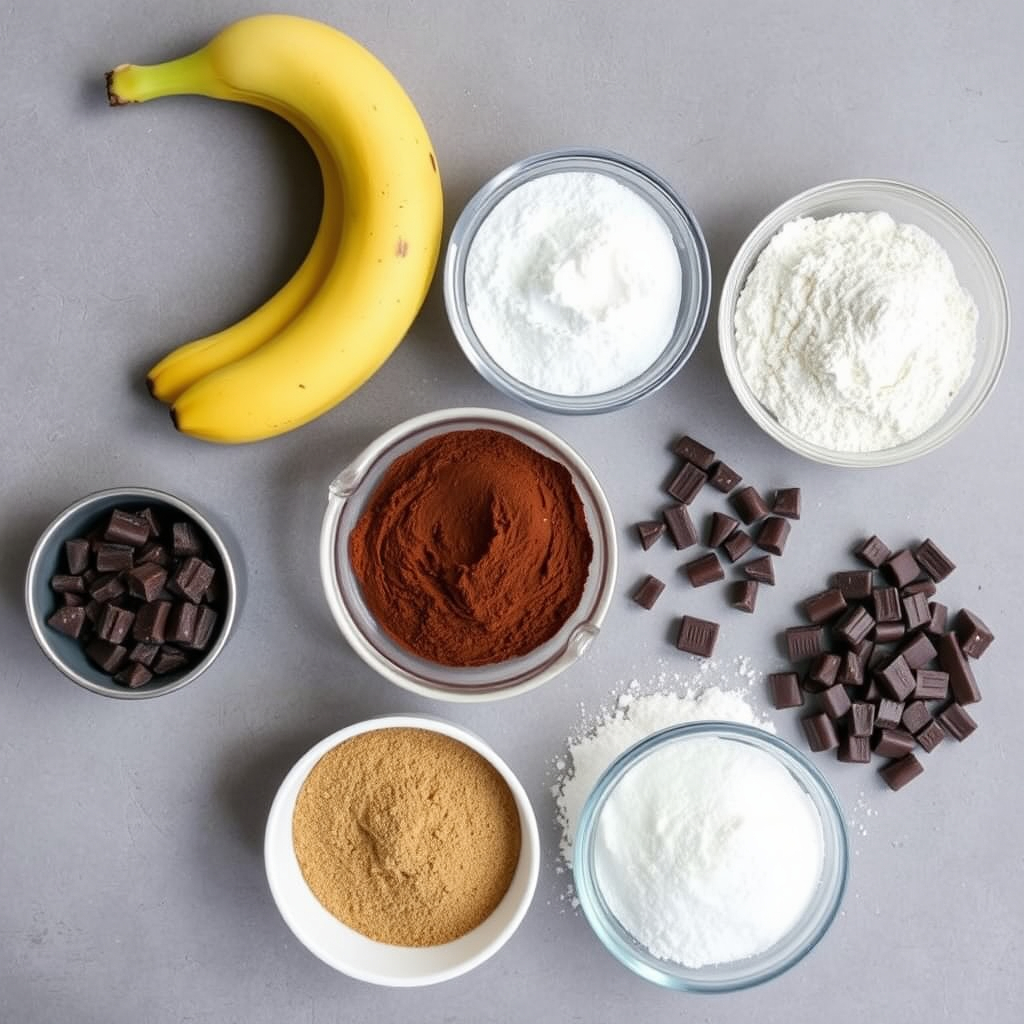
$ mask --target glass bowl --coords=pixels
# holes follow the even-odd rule
[[[337,625],[356,653],[372,668],[397,685],[422,695],[450,701],[485,701],[523,693],[553,678],[580,658],[597,635],[613,596],[617,562],[617,545],[611,509],[597,479],[582,458],[558,436],[523,417],[484,408],[461,408],[438,411],[409,420],[384,433],[332,481],[320,539],[320,570],[327,601]],[[501,431],[567,467],[582,503],[593,546],[589,573],[579,605],[557,634],[525,656],[487,665],[464,668],[443,665],[417,657],[393,641],[377,624],[366,605],[348,557],[348,537],[392,460],[430,438],[453,430],[491,429]]]
[[[451,327],[465,355],[481,376],[500,391],[531,406],[551,412],[567,414],[590,414],[616,410],[649,395],[669,381],[683,366],[695,350],[705,326],[710,305],[711,271],[707,247],[698,221],[671,187],[651,170],[626,157],[608,151],[584,149],[563,149],[532,156],[508,167],[483,186],[464,208],[454,227],[447,248],[443,277],[445,303]],[[609,176],[645,198],[661,215],[674,240],[683,276],[680,306],[671,339],[653,363],[637,377],[620,386],[601,393],[581,395],[562,395],[538,389],[511,375],[495,361],[478,337],[469,318],[465,284],[466,262],[477,231],[496,206],[518,186],[547,174],[581,170]]]
[[[951,439],[980,410],[996,385],[1007,353],[1010,322],[1010,312],[1005,283],[993,253],[975,227],[966,218],[941,199],[912,185],[881,179],[851,179],[822,185],[804,192],[782,204],[761,221],[744,242],[733,261],[723,285],[718,314],[719,343],[726,374],[742,406],[767,434],[794,452],[818,462],[840,467],[872,468],[899,464],[929,453]],[[798,217],[822,218],[844,212],[887,212],[896,222],[914,224],[932,236],[948,253],[960,284],[972,295],[978,310],[976,358],[971,374],[941,418],[920,436],[887,449],[869,452],[839,452],[806,441],[785,427],[757,399],[741,372],[736,352],[734,317],[737,301],[748,276],[763,249],[784,224]]]
[[[264,854],[266,873],[273,900],[289,928],[304,946],[331,967],[355,979],[392,987],[422,986],[447,981],[469,971],[496,953],[516,931],[531,903],[537,883],[540,857],[538,827],[528,796],[512,770],[483,740],[464,728],[426,715],[384,716],[360,722],[328,736],[303,755],[284,779],[271,806],[265,833]],[[320,904],[304,879],[295,853],[292,832],[295,805],[302,787],[311,770],[328,751],[349,738],[371,731],[392,728],[428,729],[462,742],[488,761],[502,777],[512,793],[519,814],[521,830],[520,856],[510,886],[494,911],[476,928],[452,942],[430,947],[401,947],[373,940],[344,925]]]
[[[573,869],[576,892],[586,918],[602,943],[618,960],[641,977],[668,988],[699,993],[731,992],[760,984],[788,970],[809,953],[825,934],[840,906],[848,875],[848,844],[842,813],[835,795],[819,771],[793,747],[764,730],[729,722],[704,722],[671,727],[647,737],[619,756],[602,774],[584,805],[574,843]],[[812,801],[820,819],[824,852],[821,877],[810,903],[788,934],[762,954],[739,960],[696,968],[656,958],[621,925],[607,903],[601,888],[597,837],[601,815],[614,789],[641,761],[672,744],[687,743],[706,736],[749,746],[775,757]]]

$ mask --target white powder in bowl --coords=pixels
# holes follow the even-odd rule
[[[466,255],[465,284],[468,315],[478,339],[497,364],[528,386],[557,395],[595,395],[617,388],[636,378],[655,362],[673,336],[682,294],[682,269],[672,233],[657,209],[632,189],[603,173],[567,171],[543,175],[521,184],[501,200],[480,225]]]

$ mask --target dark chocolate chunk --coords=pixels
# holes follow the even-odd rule
[[[83,607],[87,602],[87,595],[70,592],[65,592],[60,595],[63,605],[69,607]]]
[[[920,700],[913,700],[905,705],[901,723],[906,730],[915,735],[927,726],[933,720],[924,701]]]
[[[174,603],[169,613],[166,630],[166,640],[173,643],[190,644],[194,637],[198,605],[187,601]]]
[[[808,681],[814,684],[818,684],[822,690],[832,687],[836,682],[841,658],[835,654],[824,652],[815,656],[808,671]]]
[[[112,604],[105,604],[96,625],[96,635],[101,639],[106,640],[114,644],[120,644],[128,635],[132,627],[135,617],[134,613]]]
[[[741,567],[743,572],[748,579],[769,585],[775,585],[774,565],[770,555],[764,555],[752,559]]]
[[[955,624],[955,632],[962,651],[967,657],[978,659],[983,655],[993,641],[994,635],[982,620],[973,612],[965,608],[958,613]]]
[[[69,593],[84,594],[86,591],[86,584],[83,575],[56,574],[51,577],[50,582],[51,589],[56,593]]]
[[[633,600],[643,608],[650,610],[665,589],[665,583],[653,576],[648,574],[633,594]],[[182,637],[169,636],[169,639],[182,640]]]
[[[724,578],[724,570],[715,552],[710,552],[685,564],[684,569],[692,586],[701,587]]]
[[[113,677],[115,681],[130,688],[138,688],[149,682],[153,677],[153,673],[145,665],[137,662],[130,662],[128,666],[117,672]]]
[[[894,587],[881,587],[873,589],[872,596],[874,611],[875,622],[892,622],[901,620],[902,614],[899,591]]]
[[[125,575],[129,594],[146,602],[155,600],[163,589],[168,576],[167,570],[154,562],[148,562],[133,568]]]
[[[948,697],[949,683],[949,678],[947,673],[943,671],[919,668],[915,674],[916,684],[913,696],[919,700],[944,700]]]
[[[854,554],[873,568],[878,568],[890,557],[891,551],[878,537],[873,535],[864,541],[855,549]]]
[[[916,680],[912,671],[902,655],[898,655],[876,674],[879,685],[883,692],[896,701],[903,701],[912,694],[916,686]]]
[[[848,729],[851,736],[870,738],[874,729],[876,708],[874,704],[861,701],[856,701],[851,703]]]
[[[645,521],[637,524],[637,530],[639,538],[644,550],[648,550],[664,533],[666,528],[664,522],[650,521]]]
[[[937,720],[947,733],[960,743],[977,728],[977,724],[966,710],[961,705],[953,703],[939,714]]]
[[[133,627],[133,637],[136,641],[149,644],[161,644],[165,642],[166,636],[167,622],[171,607],[171,601],[157,600],[143,605],[138,609]]]
[[[217,613],[207,605],[203,604],[198,607],[193,640],[185,646],[194,650],[204,650],[209,646],[218,617]]]
[[[187,658],[185,654],[174,647],[163,646],[152,663],[152,671],[159,676],[181,669],[187,665]]]
[[[682,550],[697,543],[698,535],[688,510],[685,505],[677,505],[666,509],[662,515],[677,550]]]
[[[905,597],[917,594],[923,595],[926,600],[931,597],[938,591],[935,582],[929,578],[925,578],[911,583],[901,589],[901,594]]]
[[[176,522],[172,525],[172,550],[175,557],[180,558],[198,557],[202,551],[202,537],[194,524],[188,521]]]
[[[137,513],[138,518],[142,520],[147,524],[149,532],[148,539],[158,538],[161,534],[161,526],[158,517],[152,508],[148,506]]]
[[[791,530],[791,524],[787,519],[777,516],[769,516],[761,525],[757,535],[756,542],[759,547],[777,556],[782,556]]]
[[[754,487],[748,486],[737,491],[731,496],[731,500],[741,519],[744,524],[750,525],[768,515],[770,510],[764,499]]]
[[[837,675],[837,682],[844,685],[859,686],[863,684],[863,667],[856,653],[852,651],[847,651],[842,656],[839,671]]]
[[[836,748],[840,743],[832,720],[823,713],[806,716],[802,720],[802,726],[810,749],[815,752],[820,752]]]
[[[95,638],[86,645],[85,652],[88,658],[92,661],[103,671],[111,675],[119,669],[127,657],[127,651],[125,647],[100,638]]]
[[[64,547],[68,572],[72,575],[79,575],[86,571],[89,565],[90,543],[84,538],[75,538],[66,541]]]
[[[94,599],[89,601],[85,606],[85,615],[88,622],[93,625],[98,621],[104,605]]]
[[[842,593],[847,600],[865,600],[871,597],[874,583],[874,574],[872,570],[855,570],[834,573],[832,579],[832,585]]]
[[[924,626],[931,620],[926,596],[922,593],[915,593],[902,598],[903,616],[907,631],[911,631]]]
[[[941,669],[948,673],[951,692],[956,702],[962,705],[975,703],[981,700],[981,694],[971,668],[959,645],[956,635],[952,633],[947,633],[938,638],[938,660]]]
[[[861,701],[873,703],[876,707],[885,698],[874,677],[870,677],[863,685],[858,692],[857,699]]]
[[[883,697],[879,702],[876,710],[875,723],[876,728],[885,729],[893,729],[900,725],[904,708],[903,702],[895,701]]]
[[[709,521],[706,546],[713,548],[720,546],[732,533],[738,527],[738,521],[734,518],[721,512],[714,512]]]
[[[903,757],[891,763],[880,769],[880,774],[891,790],[898,791],[923,773],[924,769],[913,753],[908,753]]]
[[[900,728],[882,728],[876,734],[874,745],[874,752],[880,756],[891,758],[899,758],[908,754],[915,748],[916,742],[914,737],[908,732]]]
[[[851,734],[847,734],[841,739],[837,755],[839,761],[845,763],[866,764],[871,762],[870,737]]]
[[[955,565],[935,544],[931,539],[926,539],[914,552],[915,560],[935,582],[941,582],[954,571]]]
[[[156,542],[147,542],[138,552],[135,558],[136,565],[152,563],[165,567],[169,567],[172,561],[171,554],[165,546]]]
[[[669,494],[685,505],[691,504],[708,479],[707,475],[695,465],[687,462],[682,467],[670,483],[666,489]]]
[[[758,583],[753,580],[741,580],[733,582],[731,602],[732,607],[745,612],[753,613],[755,609],[758,587]]]
[[[741,482],[742,477],[722,461],[718,461],[711,468],[708,481],[714,488],[723,493],[728,493]]]
[[[794,663],[814,657],[824,651],[825,641],[823,627],[816,625],[786,628],[785,636],[789,660]]]
[[[186,598],[194,603],[198,603],[215,576],[215,570],[212,565],[196,557],[188,556],[180,563],[169,580],[167,586],[170,591]]]
[[[851,702],[845,687],[838,684],[830,687],[821,694],[821,704],[826,714],[833,720],[839,720],[851,710]]]
[[[837,636],[846,642],[849,646],[854,647],[864,642],[875,625],[874,618],[861,606],[852,606],[847,611],[838,621],[833,628]]]
[[[802,705],[803,698],[798,675],[793,672],[771,673],[768,677],[769,688],[773,705],[777,709],[796,707]]]
[[[921,573],[921,568],[910,550],[904,549],[892,555],[882,566],[883,573],[898,587],[902,587],[916,580]]]
[[[95,553],[95,568],[101,572],[118,572],[131,569],[133,565],[134,549],[128,545],[103,542],[97,545]]]
[[[936,657],[937,653],[936,649],[929,638],[923,633],[919,633],[900,647],[899,652],[906,661],[911,670],[916,671],[926,665]]]
[[[751,549],[753,542],[749,535],[744,531],[737,528],[723,544],[722,547],[730,561],[734,563]]]
[[[847,603],[841,592],[837,589],[829,589],[806,599],[803,603],[805,614],[812,623],[824,623],[834,618],[846,609]]]
[[[946,632],[947,625],[948,611],[947,606],[938,602],[929,602],[930,622],[926,627],[926,631],[933,636],[938,636]]]
[[[893,643],[901,639],[906,634],[906,629],[902,621],[896,622],[887,622],[877,623],[873,635],[877,644],[886,644]]]
[[[115,600],[123,595],[126,591],[125,585],[121,580],[118,573],[105,573],[96,577],[88,588],[90,596],[98,602],[103,603]]]
[[[801,513],[801,492],[799,487],[779,489],[775,491],[772,510],[775,515],[799,521]]]
[[[677,455],[698,468],[705,471],[709,470],[714,462],[714,452],[691,437],[684,435],[674,445],[672,450]]]
[[[46,620],[48,625],[57,631],[67,636],[77,639],[81,634],[86,621],[85,610],[83,606],[65,606],[59,608]]]
[[[128,654],[128,660],[142,664],[148,667],[152,664],[160,649],[160,645],[137,642],[131,649]]]
[[[719,628],[718,623],[685,615],[681,619],[676,645],[679,650],[702,657],[710,657],[713,652],[717,639]]]
[[[862,672],[867,665],[874,651],[875,645],[870,639],[864,639],[850,646],[850,651],[855,654],[861,666]]]
[[[138,514],[129,513],[119,509],[113,509],[103,533],[103,539],[108,542],[131,547],[137,547],[143,544],[149,539],[150,533],[149,522]]]
[[[928,724],[916,733],[916,739],[918,743],[926,752],[930,752],[944,740],[946,735],[945,731],[939,723],[933,719],[929,719]]]

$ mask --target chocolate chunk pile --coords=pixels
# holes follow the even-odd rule
[[[769,675],[770,696],[776,708],[802,707],[807,696],[818,705],[801,723],[812,752],[836,750],[840,762],[869,764],[873,754],[889,759],[879,772],[891,789],[899,790],[925,770],[915,751],[931,752],[947,735],[962,742],[977,726],[965,707],[982,699],[970,662],[983,656],[994,636],[977,614],[962,608],[951,625],[947,606],[933,599],[938,585],[954,571],[955,565],[929,538],[916,547],[893,552],[875,535],[859,544],[853,553],[869,568],[834,572],[829,588],[804,600],[803,610],[809,624],[791,627],[784,632],[788,657],[796,670]]]
[[[646,520],[635,525],[643,549],[648,550],[667,532],[676,549],[681,551],[699,545],[712,550],[684,563],[683,571],[693,587],[702,587],[726,579],[722,556],[731,564],[737,563],[755,547],[761,552],[738,566],[740,578],[729,583],[729,604],[740,611],[754,613],[760,585],[775,585],[774,557],[782,557],[791,529],[791,521],[800,519],[801,491],[794,487],[777,490],[770,506],[753,486],[739,487],[743,478],[705,446],[687,435],[676,442],[672,450],[682,461],[665,489],[678,502],[663,511],[661,520]],[[675,644],[680,650],[706,658],[712,654],[719,631],[718,623],[683,615]],[[706,484],[729,497],[732,513],[713,511],[708,519],[703,543],[689,509]],[[650,610],[666,587],[656,576],[648,575],[637,585],[632,598],[643,607]]]
[[[174,520],[156,508],[148,507],[134,513],[116,509],[85,536],[67,540],[64,546],[65,572],[54,575],[49,582],[61,603],[46,621],[51,628],[80,641],[89,660],[121,685],[138,689],[153,679],[196,664],[213,641],[218,619],[220,577],[204,536],[191,521]]]

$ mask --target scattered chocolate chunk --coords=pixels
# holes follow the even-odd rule
[[[132,633],[134,639],[139,642],[151,644],[161,644],[165,642],[166,636],[167,622],[171,607],[171,601],[158,600],[142,605],[137,611]]]
[[[89,567],[90,543],[84,538],[75,538],[66,541],[64,547],[68,572],[73,575],[81,575]]]
[[[732,585],[732,594],[731,603],[733,608],[749,613],[754,613],[758,589],[758,582],[750,579],[735,581]]]
[[[833,628],[837,636],[852,647],[857,645],[864,641],[875,626],[875,622],[872,616],[861,606],[852,606],[847,611],[838,621]]]
[[[677,505],[666,509],[662,515],[677,550],[682,550],[697,543],[698,535],[695,526],[685,505]]]
[[[937,587],[934,581],[929,578],[924,578],[908,584],[901,589],[901,593],[904,597],[908,597],[917,594],[923,595],[926,600],[934,595],[937,591]]]
[[[891,556],[887,561],[883,563],[882,570],[891,581],[898,587],[902,587],[916,580],[921,573],[921,568],[911,551],[904,549]]]
[[[187,645],[191,643],[194,638],[198,606],[186,601],[174,603],[169,612],[166,629],[166,640],[173,643]]]
[[[161,648],[152,665],[152,671],[158,675],[163,675],[185,667],[188,663],[187,656],[181,651],[172,647],[166,646]]]
[[[948,697],[949,683],[948,673],[942,671],[920,668],[915,672],[916,684],[913,696],[918,700],[944,700]]]
[[[874,617],[877,622],[887,622],[900,621],[902,617],[902,611],[898,589],[894,587],[881,587],[873,589],[872,598],[874,610]]]
[[[920,700],[913,700],[905,705],[901,723],[906,730],[915,735],[919,732],[933,720],[924,701]]]
[[[868,736],[862,736],[848,733],[841,739],[837,755],[839,761],[845,763],[865,764],[870,763],[871,757],[870,740]]]
[[[851,710],[851,701],[845,687],[841,685],[832,685],[821,694],[821,704],[826,714],[833,720],[839,720]]]
[[[710,469],[715,460],[715,455],[713,451],[691,437],[684,435],[674,445],[672,449],[674,453],[701,470],[706,471]]]
[[[926,596],[922,593],[915,593],[902,598],[903,617],[908,632],[925,626],[931,619]]]
[[[816,687],[812,692],[820,692],[833,686],[836,682],[841,660],[838,655],[826,652],[816,655],[808,671],[807,682]]]
[[[841,658],[840,666],[836,681],[842,685],[859,686],[863,684],[863,667],[857,655],[852,651],[846,651]]]
[[[645,521],[637,524],[637,530],[641,544],[644,550],[650,549],[655,542],[664,534],[666,528],[664,522],[650,521]]]
[[[740,475],[723,462],[717,461],[710,469],[708,481],[715,489],[723,493],[727,493],[737,486],[743,480]]]
[[[86,621],[85,610],[83,606],[66,606],[57,609],[47,620],[48,625],[66,636],[77,639],[81,634]]]
[[[719,628],[718,623],[685,615],[681,619],[676,645],[679,650],[702,657],[710,657],[713,652],[717,640]]]
[[[937,654],[936,648],[925,634],[918,633],[898,649],[912,671],[917,671],[935,658]]]
[[[978,659],[983,655],[993,641],[994,635],[981,619],[971,611],[965,608],[958,613],[955,624],[955,632],[962,651],[967,657]]]
[[[769,514],[770,510],[764,499],[753,486],[747,486],[737,491],[731,496],[731,500],[741,519],[744,524],[750,525],[763,518]]]
[[[169,579],[167,587],[172,593],[182,596],[196,604],[200,601],[206,589],[214,578],[215,570],[212,565],[194,556],[189,556],[182,561],[174,573]]]
[[[693,464],[686,462],[666,488],[669,494],[685,505],[691,504],[706,482],[708,476]]]
[[[925,630],[934,637],[945,633],[947,628],[948,611],[947,606],[938,602],[929,602],[930,621]]]
[[[900,725],[904,708],[903,703],[883,697],[878,703],[876,710],[875,722],[876,728],[887,729],[893,729]]]
[[[202,604],[198,608],[193,639],[186,646],[193,650],[205,650],[210,644],[218,617],[217,613],[208,605]]]
[[[898,791],[923,773],[924,769],[913,753],[908,753],[903,757],[891,763],[880,769],[880,774],[891,790]]]
[[[738,527],[738,520],[728,515],[715,511],[709,521],[706,545],[711,548],[719,547],[733,532]]]
[[[874,574],[872,570],[855,570],[834,573],[832,577],[832,586],[840,591],[844,598],[849,601],[856,600],[865,600],[871,597],[874,583]]]
[[[160,649],[160,645],[137,642],[128,653],[128,660],[142,664],[148,667],[152,664]]]
[[[633,600],[642,607],[648,610],[652,608],[666,587],[661,580],[649,574],[641,583],[633,595]],[[169,638],[178,640],[182,638],[173,636]]]
[[[816,625],[786,628],[785,637],[789,660],[794,663],[812,658],[824,651],[825,640],[823,627]]]
[[[172,524],[172,547],[173,555],[178,558],[198,557],[202,552],[202,540],[198,530],[191,522],[183,521]]]
[[[943,581],[954,571],[955,565],[935,544],[931,539],[926,539],[914,552],[915,560],[936,583]]]
[[[704,555],[685,564],[684,569],[692,586],[701,587],[723,579],[725,574],[717,555],[713,551]]]
[[[103,542],[96,546],[95,553],[95,568],[100,572],[118,572],[131,569],[133,565],[134,549],[128,545]]]
[[[912,734],[901,728],[890,728],[886,727],[877,731],[874,743],[874,752],[880,756],[891,758],[899,758],[908,754],[915,748],[916,742]]]
[[[796,707],[803,704],[803,695],[797,674],[792,672],[771,673],[768,677],[769,687],[773,706],[777,709]]]
[[[60,574],[56,574],[51,577],[50,582],[51,589],[56,593],[69,593],[84,594],[86,591],[86,584],[83,575]]]
[[[800,488],[795,488],[776,489],[772,506],[772,511],[775,515],[795,520],[799,520],[801,516],[801,493]]]
[[[152,507],[147,506],[137,513],[138,518],[144,521],[148,528],[148,539],[157,538],[161,536],[162,528],[158,518]]]
[[[722,547],[730,561],[734,563],[751,549],[753,545],[753,541],[747,533],[740,529],[736,529],[723,544]]]
[[[947,633],[938,638],[938,660],[941,669],[948,673],[951,692],[956,702],[963,705],[979,702],[982,697],[971,668],[959,645],[955,634]]]
[[[135,567],[128,572],[125,577],[129,594],[146,602],[155,600],[163,589],[168,576],[167,570],[156,563],[150,562]]]
[[[100,638],[95,638],[86,645],[85,652],[88,658],[96,664],[100,669],[108,674],[112,675],[121,667],[127,656],[127,651],[125,647]]]
[[[901,620],[897,622],[887,622],[877,623],[874,630],[874,638],[877,644],[886,644],[893,643],[901,639],[905,635],[906,629]]]
[[[841,592],[837,589],[829,589],[807,599],[802,603],[805,613],[812,623],[824,623],[836,617],[846,609],[847,603]]]
[[[875,718],[875,705],[867,702],[856,701],[851,703],[848,729],[850,735],[859,737],[870,738],[874,730]]]
[[[873,568],[879,568],[891,555],[890,549],[876,536],[871,536],[857,547],[853,553]]]
[[[898,655],[876,674],[880,689],[895,701],[903,701],[913,693],[916,686],[916,680],[912,671],[902,655]]]
[[[836,748],[840,743],[832,720],[824,713],[806,716],[802,720],[802,725],[810,749],[815,752],[820,752]]]
[[[117,672],[113,677],[115,681],[130,688],[139,688],[152,680],[154,674],[146,666],[138,662],[130,662],[128,666]]]
[[[791,528],[791,524],[787,519],[777,516],[770,516],[761,524],[757,537],[756,542],[759,547],[777,556],[782,556]]]
[[[135,619],[135,613],[112,604],[106,604],[103,608],[96,625],[96,635],[101,639],[106,640],[114,644],[119,644],[127,637]]]
[[[945,731],[939,723],[933,719],[929,719],[929,722],[921,730],[916,733],[916,739],[918,743],[926,752],[930,752],[944,740],[946,735]]]
[[[149,542],[139,550],[135,560],[136,564],[141,564],[154,563],[163,567],[169,567],[172,561],[172,556],[165,546],[156,542]]]
[[[111,514],[103,533],[103,539],[108,542],[131,547],[137,547],[145,543],[149,538],[151,530],[148,520],[139,514],[131,513],[118,509],[114,509]]]
[[[937,720],[945,731],[953,738],[961,742],[977,729],[977,724],[966,710],[959,704],[953,703],[939,714]]]
[[[775,586],[775,566],[770,555],[760,555],[743,564],[743,574],[749,580],[755,580],[759,583],[766,583],[771,587]]]
[[[125,594],[126,589],[118,573],[106,573],[98,576],[88,587],[89,594],[97,602],[104,603],[113,601]]]

